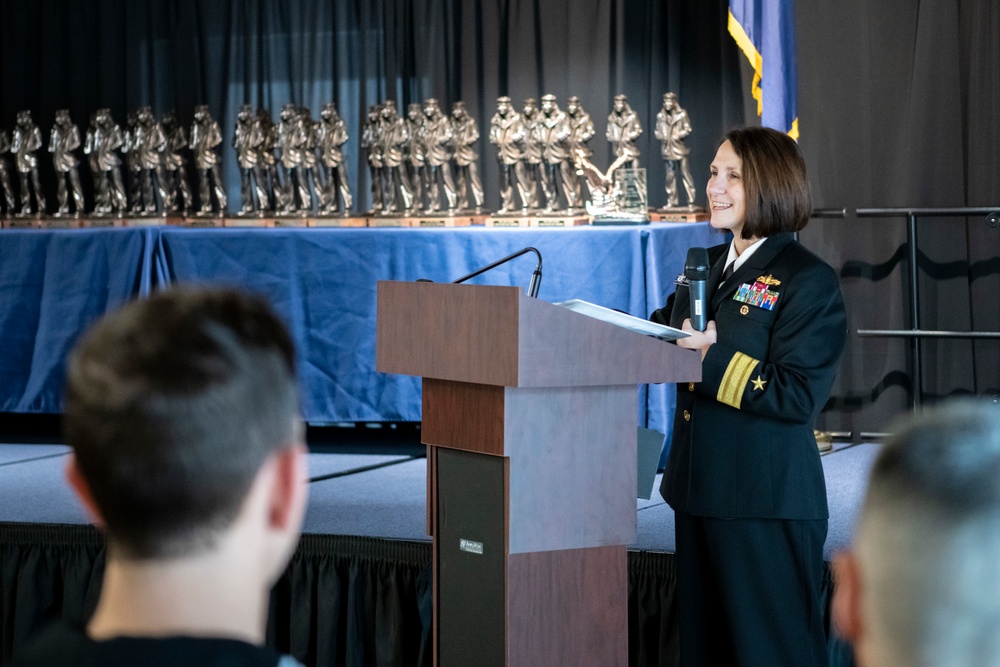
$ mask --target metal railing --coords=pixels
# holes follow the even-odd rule
[[[912,394],[913,408],[917,409],[922,401],[922,370],[923,362],[921,340],[927,338],[950,339],[1000,339],[1000,332],[931,330],[920,329],[920,317],[918,275],[918,234],[917,219],[921,217],[955,217],[984,216],[986,224],[993,228],[1000,228],[1000,206],[989,207],[915,208],[860,208],[856,210],[857,217],[905,217],[907,221],[908,266],[909,282],[909,312],[911,329],[880,330],[876,329],[858,329],[856,333],[862,337],[890,337],[910,339],[913,373],[913,389]]]

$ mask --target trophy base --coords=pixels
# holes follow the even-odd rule
[[[281,218],[282,222],[287,220],[296,224],[278,224],[278,218],[262,217],[255,215],[249,216],[245,216],[228,217],[223,219],[222,227],[243,228],[269,228],[279,226],[305,226],[305,218]]]
[[[690,203],[686,205],[667,205],[655,210],[659,212],[664,213],[692,213],[705,212],[704,208],[693,203]]]
[[[46,229],[78,229],[82,227],[82,221],[78,218],[72,218],[64,217],[62,218],[55,218],[38,220],[36,226],[37,228]]]
[[[591,224],[590,218],[585,214],[575,214],[567,212],[562,214],[558,213],[538,215],[533,216],[529,218],[529,227],[548,228],[563,228],[587,225]]]
[[[2,220],[2,227],[6,229],[39,229],[42,221],[31,218],[10,217]]]
[[[334,215],[323,215],[308,219],[307,226],[312,227],[367,227],[367,218],[354,215],[347,214],[342,216]]]
[[[481,207],[469,207],[465,208],[459,208],[454,211],[454,215],[473,217],[480,217],[484,218],[490,216],[491,212]],[[422,215],[426,215],[425,211]]]
[[[393,228],[413,226],[411,222],[412,218],[406,216],[384,215],[370,215],[366,217],[366,226],[372,228]]]
[[[169,224],[169,220],[166,216],[166,213],[155,217],[130,217],[123,219],[123,226],[128,227],[144,227],[163,226]]]
[[[594,217],[592,224],[596,226],[625,226],[648,225],[650,221],[648,217],[631,214],[622,214],[618,215],[612,214],[606,214]]]
[[[485,227],[529,227],[531,215],[526,212],[518,214],[514,213],[497,213],[486,218],[485,223]]]
[[[666,207],[656,210],[651,210],[649,215],[651,222],[698,222],[705,221],[710,219],[710,214],[699,207]]]
[[[224,218],[221,214],[207,213],[197,213],[197,214],[186,216],[183,223],[184,226],[194,228],[220,228],[224,226]]]
[[[485,215],[474,215],[463,212],[455,212],[423,214],[410,219],[412,227],[463,227],[470,226],[474,224],[485,225]]]
[[[116,228],[125,226],[126,221],[123,216],[118,214],[112,215],[93,214],[88,217],[82,218],[80,226],[84,228]]]

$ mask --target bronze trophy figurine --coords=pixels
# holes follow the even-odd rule
[[[571,153],[570,162],[575,163],[578,153],[587,159],[593,154],[587,143],[595,134],[595,129],[590,114],[586,112],[577,96],[572,96],[567,99],[566,113],[570,128],[570,136],[568,141]],[[579,173],[575,172],[577,177],[573,179],[574,200],[578,205],[585,200],[580,182]]]
[[[188,141],[184,128],[177,120],[175,112],[171,110],[165,113],[162,118],[162,125],[166,141],[166,145],[162,157],[164,164],[166,180],[166,188],[170,194],[169,213],[184,215],[193,207],[192,195],[185,168],[185,161],[182,151],[188,147]]]
[[[557,210],[559,201],[556,179],[560,180],[562,192],[566,202],[566,211],[570,212],[578,208],[579,204],[575,196],[578,189],[576,170],[571,159],[570,144],[570,123],[565,113],[559,109],[555,96],[548,94],[541,98],[541,112],[534,130],[542,147],[542,182],[545,192],[546,202],[544,212],[553,212]]]
[[[319,142],[319,123],[311,118],[311,111],[308,107],[299,106],[299,119],[302,129],[302,133],[305,139],[302,152],[302,162],[300,172],[303,186],[306,197],[303,201],[303,209],[301,213],[305,215],[313,211],[314,204],[318,204],[317,208],[321,207],[324,187],[320,174],[317,169]]]
[[[479,140],[479,131],[475,120],[468,112],[464,102],[456,101],[453,105],[451,122],[453,129],[454,160],[457,179],[457,191],[458,199],[464,208],[480,212],[483,208],[485,199],[482,185],[478,174],[476,162],[478,157],[473,145]]]
[[[642,128],[636,112],[630,108],[626,95],[615,95],[612,111],[608,118],[606,137],[611,144],[616,157],[627,156],[626,168],[634,168],[640,155],[640,151],[635,144],[636,139],[642,134]]]
[[[278,128],[274,123],[268,110],[261,108],[257,110],[257,121],[260,127],[262,142],[258,148],[258,159],[256,165],[256,180],[259,190],[264,196],[260,203],[262,209],[269,211],[279,210],[284,207],[283,187],[280,180],[275,153],[278,137]]]
[[[207,105],[198,105],[195,109],[194,121],[191,132],[191,148],[194,154],[196,168],[199,175],[199,214],[206,215],[216,213],[221,216],[225,213],[227,205],[226,194],[221,180],[218,155],[215,150],[222,142],[222,136],[217,123],[211,116]],[[215,198],[215,208],[212,202],[212,194]]]
[[[10,216],[15,214],[16,208],[15,194],[13,190],[9,174],[7,161],[5,155],[10,149],[10,143],[9,138],[6,132],[0,129],[0,197],[6,206],[4,214]]]
[[[78,171],[79,161],[74,153],[81,145],[79,130],[72,122],[67,108],[56,111],[54,125],[51,132],[48,150],[52,155],[53,165],[57,176],[58,216],[70,215],[70,193],[72,193],[73,205],[72,215],[77,218],[85,211],[84,198]]]
[[[318,132],[318,139],[322,168],[325,172],[325,191],[322,199],[322,212],[328,214],[348,214],[352,207],[352,194],[347,179],[343,146],[349,139],[344,120],[339,115],[335,103],[326,103],[321,110],[321,119]],[[338,191],[343,204],[338,206]]]
[[[684,139],[691,134],[692,130],[687,112],[678,104],[677,95],[671,91],[663,95],[663,106],[656,116],[655,136],[661,143],[661,153],[666,167],[665,186],[668,204],[661,211],[696,211],[701,209],[695,205],[695,187],[688,163],[689,150],[684,143]],[[687,206],[681,207],[679,203],[679,195],[677,185],[677,174],[679,170],[686,195]]]
[[[233,143],[241,178],[241,204],[240,215],[263,215],[262,211],[268,207],[268,196],[261,186],[258,169],[260,157],[260,149],[264,141],[261,124],[251,105],[245,103],[239,110],[233,139]]]
[[[103,108],[94,113],[92,123],[85,138],[84,153],[88,155],[95,182],[95,202],[94,213],[98,215],[107,215],[116,214],[120,217],[128,206],[121,171],[121,161],[117,151],[124,143],[121,129],[112,118],[109,109]]]
[[[395,101],[385,100],[381,106],[381,117],[379,135],[382,159],[382,181],[383,213],[411,212],[413,207],[413,195],[404,165],[405,154],[409,139],[407,122],[398,115]]]
[[[381,106],[377,104],[369,107],[366,121],[361,140],[361,147],[365,152],[369,169],[370,187],[372,198],[372,204],[371,213],[378,214],[383,210],[382,173],[383,159],[382,155],[381,126]]]
[[[510,97],[502,96],[497,99],[497,111],[491,119],[489,141],[496,147],[499,166],[501,206],[498,213],[502,215],[515,213],[518,208],[515,204],[515,188],[521,200],[521,209],[526,210],[530,204],[530,194],[525,183],[527,176],[523,161],[523,148],[528,134],[522,116],[513,108]]]
[[[285,189],[282,197],[283,203],[282,212],[287,214],[302,210],[312,202],[308,187],[303,183],[302,166],[308,138],[298,109],[295,104],[288,103],[282,108],[279,119],[276,145],[280,152],[280,159],[283,172]]]
[[[642,223],[649,219],[646,177],[646,170],[638,165],[640,152],[635,143],[643,130],[637,114],[630,106],[625,95],[619,94],[614,99],[612,111],[608,118],[606,137],[611,144],[617,161],[621,160],[621,168],[611,172],[615,180],[613,188],[615,215],[622,219]]]
[[[139,154],[140,150],[140,142],[138,126],[138,112],[134,110],[126,115],[126,126],[121,151],[124,153],[128,185],[128,196],[131,203],[129,208],[131,213],[137,215],[142,211],[142,200],[140,190],[140,180],[141,170]]]
[[[423,126],[426,118],[423,113],[422,105],[418,102],[408,104],[406,121],[409,139],[406,149],[406,158],[405,165],[411,188],[413,193],[414,209],[419,212],[426,210],[427,206],[424,195],[427,191],[426,150],[422,142]]]
[[[426,119],[422,127],[422,143],[426,152],[426,161],[428,192],[428,211],[435,212],[440,210],[440,198],[439,181],[443,186],[448,212],[453,213],[457,206],[457,194],[450,166],[450,155],[453,136],[453,128],[448,118],[444,116],[436,99],[430,98],[424,102],[424,114]]]
[[[541,209],[540,198],[542,179],[542,145],[539,140],[536,130],[540,115],[536,100],[528,97],[524,102],[521,114],[523,119],[526,134],[522,156],[522,186],[529,197],[524,202],[524,210],[537,210]]]
[[[146,106],[139,109],[137,113],[137,123],[138,137],[137,156],[140,173],[140,187],[144,212],[149,215],[165,215],[172,206],[172,193],[168,187],[164,166],[164,153],[168,142],[162,126],[155,118],[150,107]],[[161,205],[157,205],[157,194]]]
[[[13,132],[10,151],[16,155],[16,164],[20,179],[20,187],[21,209],[18,215],[26,217],[33,215],[40,217],[46,213],[46,205],[40,182],[37,158],[35,154],[42,146],[42,138],[40,130],[33,122],[30,110],[18,111],[15,128]],[[33,212],[32,205],[33,194],[35,207]]]

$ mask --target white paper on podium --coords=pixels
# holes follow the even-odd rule
[[[675,328],[645,320],[611,309],[578,299],[574,299],[554,304],[584,315],[619,326],[638,333],[670,341],[691,336],[690,334]]]

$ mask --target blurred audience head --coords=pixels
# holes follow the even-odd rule
[[[834,621],[840,633],[854,644],[856,657],[861,667],[880,667],[885,665],[934,666],[1000,665],[1000,407],[987,401],[964,400],[929,409],[897,426],[875,462],[851,552],[838,554],[834,562],[837,589],[833,605]]]
[[[174,559],[208,552],[240,521],[252,523],[275,573],[283,568],[298,538],[304,495],[303,433],[299,412],[293,341],[285,327],[264,300],[234,290],[182,288],[161,292],[104,317],[83,336],[68,360],[65,417],[66,436],[75,453],[67,471],[71,483],[106,533],[113,558],[134,561]]]

